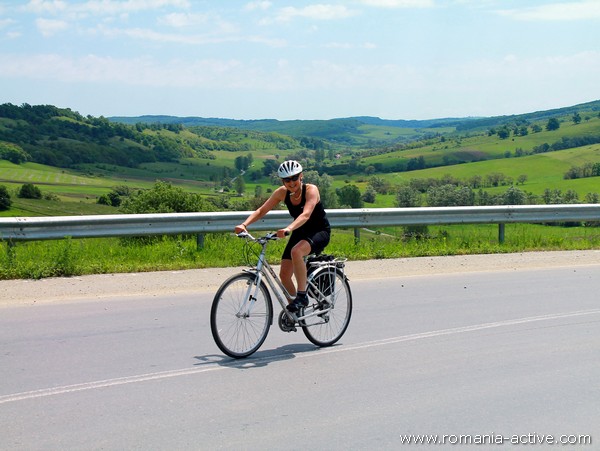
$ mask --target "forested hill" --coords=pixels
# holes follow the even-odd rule
[[[422,137],[433,129],[450,127],[455,128],[473,121],[479,118],[450,118],[426,120],[390,120],[367,116],[321,120],[278,120],[274,119],[242,120],[219,118],[185,117],[158,115],[145,115],[136,117],[113,117],[107,118],[113,122],[131,124],[141,123],[148,124],[180,124],[187,127],[204,126],[232,127],[240,129],[267,132],[276,132],[297,138],[306,137],[313,137],[347,145],[359,145],[363,142],[358,138],[365,134],[364,126],[381,127],[390,127],[406,129],[413,129],[414,134],[407,134],[405,141]],[[389,139],[387,144],[398,139]]]
[[[558,115],[600,111],[600,100],[563,108],[526,114],[488,118],[448,118],[423,121],[387,120],[371,117],[360,117],[323,120],[306,120],[280,121],[271,119],[244,121],[229,119],[180,118],[169,116],[143,116],[132,118],[112,118],[85,116],[68,108],[60,108],[49,105],[0,105],[0,158],[17,163],[28,161],[59,167],[73,167],[83,164],[112,164],[118,166],[135,167],[148,162],[177,162],[186,157],[215,158],[214,151],[245,152],[255,150],[266,150],[272,155],[305,150],[327,150],[344,151],[381,149],[375,153],[390,152],[390,147],[432,138],[443,139],[455,132],[483,132],[510,124],[514,127]]]
[[[186,126],[210,126],[233,127],[240,129],[282,133],[293,137],[310,136],[344,142],[348,142],[348,134],[362,134],[360,127],[367,125],[379,127],[388,127],[405,128],[418,130],[429,129],[453,128],[460,131],[492,128],[515,122],[534,122],[544,120],[556,116],[570,115],[585,111],[600,111],[600,100],[594,101],[567,107],[522,114],[486,117],[446,118],[423,120],[396,120],[382,119],[377,117],[363,116],[325,120],[281,120],[271,119],[249,120],[240,120],[221,118],[183,117],[160,115],[148,115],[133,117],[109,117],[109,121],[130,124],[143,123],[180,124]]]
[[[216,150],[235,151],[247,151],[256,148],[291,149],[319,145],[313,140],[299,140],[276,133],[254,132],[222,127],[199,127],[187,128],[180,124],[158,124],[138,123],[131,125],[110,121],[103,117],[84,116],[67,108],[59,108],[49,105],[22,105],[2,104],[0,108],[0,158],[17,163],[28,161],[59,167],[69,167],[89,163],[104,163],[130,167],[135,167],[144,162],[171,162],[186,157],[214,158],[211,151]]]

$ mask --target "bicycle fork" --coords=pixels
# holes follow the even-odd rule
[[[248,283],[248,285],[244,299],[239,309],[236,314],[236,317],[241,318],[246,318],[250,317],[257,298],[256,296],[258,292],[260,285],[260,275],[256,273],[254,280]]]

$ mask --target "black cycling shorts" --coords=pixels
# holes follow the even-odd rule
[[[295,230],[291,235],[282,256],[282,259],[291,260],[291,250],[299,241],[306,240],[311,246],[311,253],[317,254],[321,253],[328,244],[330,240],[330,229],[325,230],[321,230],[314,233],[297,233]]]

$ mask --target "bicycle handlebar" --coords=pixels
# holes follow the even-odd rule
[[[235,235],[240,238],[246,238],[252,241],[258,242],[262,240],[277,240],[278,238],[276,232],[270,232],[266,234],[266,235],[262,237],[256,238],[246,231],[243,231]]]

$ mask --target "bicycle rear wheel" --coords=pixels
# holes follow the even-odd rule
[[[271,297],[263,282],[257,287],[255,283],[256,275],[249,273],[242,273],[233,276],[226,280],[218,290],[213,300],[210,317],[211,330],[214,340],[221,351],[227,355],[236,358],[246,357],[257,351],[267,337],[272,322],[273,312]]]
[[[352,297],[350,287],[347,279],[341,270],[337,269],[324,268],[311,277],[311,281],[321,292],[316,296],[317,300],[313,306],[305,309],[305,315],[313,310],[317,313],[319,309],[325,310],[330,309],[322,314],[309,317],[303,320],[301,324],[304,334],[314,344],[321,347],[331,346],[339,340],[345,332],[349,324],[352,311]]]

